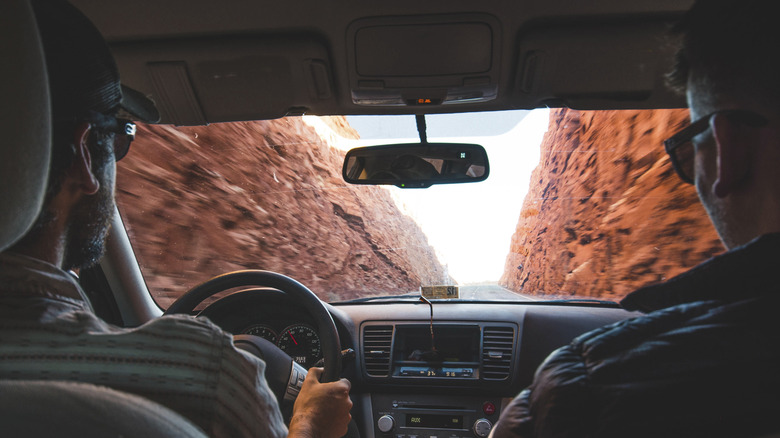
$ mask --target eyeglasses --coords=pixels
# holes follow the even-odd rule
[[[107,131],[115,134],[113,142],[114,147],[115,161],[119,161],[128,153],[131,142],[134,140],[136,132],[136,125],[130,120],[118,118],[114,120],[117,122],[109,127]]]
[[[746,110],[718,110],[704,116],[694,122],[668,139],[664,141],[665,150],[669,154],[672,165],[681,180],[689,184],[694,184],[694,161],[695,149],[692,142],[692,139],[707,130],[710,126],[710,119],[717,114],[721,114],[752,127],[760,127],[764,126],[769,122],[766,118],[754,112]]]

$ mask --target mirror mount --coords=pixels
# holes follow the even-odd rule
[[[428,144],[427,137],[427,127],[424,114],[419,114],[415,116],[416,120],[417,128],[421,144]]]

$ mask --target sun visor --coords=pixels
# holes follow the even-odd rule
[[[332,71],[328,53],[324,45],[314,38],[286,38],[278,37],[244,37],[228,38],[216,41],[189,39],[148,43],[136,46],[132,42],[112,46],[125,84],[147,92],[160,110],[162,123],[181,125],[201,125],[214,122],[271,119],[293,114],[304,114],[311,106],[334,99]]]
[[[514,99],[523,109],[547,106],[557,107],[562,106],[579,109],[600,109],[606,107],[617,109],[634,109],[685,106],[684,100],[670,91],[664,84],[664,75],[672,64],[673,49],[664,44],[664,38],[671,24],[666,21],[646,22],[638,23],[624,20],[619,23],[600,23],[596,25],[548,25],[543,28],[528,31],[520,36],[518,42],[519,52]]]
[[[500,31],[498,21],[492,16],[480,14],[382,18],[369,18],[358,20],[350,25],[347,35],[351,96],[354,104],[366,106],[395,106],[442,105],[488,101],[496,98],[499,78]]]

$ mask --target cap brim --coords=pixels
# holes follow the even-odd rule
[[[122,84],[121,86],[122,94],[122,100],[120,104],[120,111],[127,113],[129,119],[149,123],[155,123],[160,121],[160,115],[153,101],[148,98],[142,93]]]

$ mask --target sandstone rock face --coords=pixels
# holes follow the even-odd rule
[[[340,173],[344,152],[327,144],[300,117],[279,120],[217,124],[205,127],[140,126],[130,154],[118,164],[117,201],[149,288],[163,308],[194,285],[222,273],[242,269],[264,269],[289,275],[306,285],[327,302],[401,290],[414,291],[422,284],[448,283],[449,279],[422,231],[412,219],[400,213],[385,188],[346,185]],[[326,118],[331,127],[341,135],[358,137],[343,118]]]
[[[523,206],[500,283],[507,288],[528,295],[568,298],[574,296],[611,299],[619,299],[638,287],[669,278],[724,250],[696,195],[694,187],[681,182],[674,172],[661,142],[687,123],[687,110],[582,112],[561,109],[551,111],[550,126],[541,147],[541,162],[532,175],[531,185]]]

